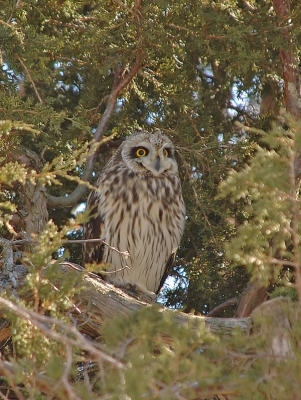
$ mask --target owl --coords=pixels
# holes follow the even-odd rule
[[[98,238],[103,239],[105,243],[84,243],[83,256],[85,262],[102,262],[110,265],[106,270],[105,279],[116,286],[127,288],[133,288],[152,297],[158,293],[174,260],[184,228],[185,210],[174,147],[172,141],[157,129],[151,133],[143,131],[130,136],[123,142],[104,168],[97,182],[98,189],[90,193],[86,206],[92,211],[93,217],[84,227],[84,235],[85,239]],[[128,257],[121,253],[128,252]]]

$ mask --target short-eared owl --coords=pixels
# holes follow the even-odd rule
[[[85,262],[104,262],[111,265],[105,278],[109,282],[122,287],[134,286],[140,291],[153,294],[159,291],[166,277],[167,269],[172,263],[183,232],[185,212],[174,147],[170,139],[157,130],[153,133],[141,132],[130,136],[121,145],[105,167],[97,182],[98,190],[90,193],[87,205],[97,215],[84,226],[84,238],[99,238],[118,250],[130,252],[128,258],[109,247],[101,243],[96,244],[86,243],[83,250]]]

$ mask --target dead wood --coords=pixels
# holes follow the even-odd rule
[[[119,316],[125,316],[132,312],[141,310],[142,308],[151,306],[151,304],[135,298],[118,288],[98,278],[88,277],[84,277],[84,288],[74,301],[79,311],[73,313],[78,323],[80,330],[92,337],[97,337],[100,333],[100,327],[104,320]],[[202,316],[197,316],[169,309],[160,305],[162,312],[171,313],[175,317],[176,321],[182,324],[188,323],[197,328],[200,324],[204,325],[214,333],[221,334],[230,334],[234,330],[239,328],[245,333],[249,333],[251,325],[251,318],[217,318]]]

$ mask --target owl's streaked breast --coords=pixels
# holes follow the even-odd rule
[[[175,251],[179,244],[184,224],[184,206],[181,194],[180,182],[178,176],[162,177],[142,176],[123,170],[119,179],[109,179],[102,182],[99,209],[103,216],[104,223],[103,232],[103,238],[111,245],[122,251],[126,250],[131,254],[127,260],[121,255],[107,247],[105,247],[103,261],[113,265],[108,280],[118,285],[122,285],[126,283],[137,284],[151,292],[157,292],[159,284],[163,275],[169,256]],[[112,271],[122,270],[116,273]]]
[[[171,140],[157,129],[154,133],[144,132],[131,135],[123,142],[104,168],[102,173],[98,180],[98,190],[92,191],[88,199],[88,208],[95,214],[84,226],[84,238],[100,238],[105,240],[111,247],[88,242],[84,244],[83,254],[85,262],[104,262],[111,265],[111,269],[104,277],[117,286],[126,286],[132,284],[143,291],[157,293],[161,286],[162,281],[179,245],[183,231],[185,214],[185,209],[182,197],[174,146]],[[127,260],[111,248],[112,246],[120,251],[128,251],[130,255]]]

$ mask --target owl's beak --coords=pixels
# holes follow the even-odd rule
[[[160,159],[158,156],[155,161],[155,162],[154,166],[155,170],[159,172],[160,168]]]

